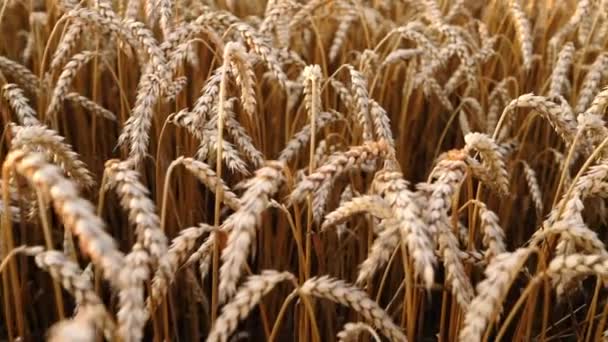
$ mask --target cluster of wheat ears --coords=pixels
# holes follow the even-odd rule
[[[564,340],[597,341],[608,336],[608,252],[606,244],[608,181],[608,128],[603,118],[608,96],[608,0],[553,1],[479,0],[252,0],[248,1],[158,0],[6,0],[0,3],[0,68],[2,135],[0,271],[2,277],[0,335],[13,340],[92,341],[209,341],[268,340],[272,341],[385,340],[397,341]]]

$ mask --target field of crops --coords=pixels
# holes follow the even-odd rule
[[[336,341],[608,341],[608,204],[608,128],[604,120],[608,97],[608,0],[241,0],[5,0],[0,2],[0,117],[2,122],[0,204],[0,340],[17,341]]]

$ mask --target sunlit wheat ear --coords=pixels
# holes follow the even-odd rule
[[[568,143],[572,141],[576,133],[576,122],[573,113],[563,109],[563,107],[547,98],[535,95],[530,93],[531,94],[524,94],[513,100],[506,106],[503,112],[503,116],[508,115],[509,124],[500,128],[509,129],[514,115],[513,111],[517,108],[528,108],[533,109],[551,124],[556,133],[560,135],[565,142]]]
[[[158,100],[160,93],[160,84],[157,78],[149,74],[144,74],[139,84],[135,104],[130,117],[125,123],[123,130],[118,140],[118,146],[129,142],[129,159],[135,166],[143,161],[147,152],[150,139],[149,135],[152,123],[152,118],[154,114],[154,108]]]
[[[488,136],[482,133],[470,133],[465,136],[465,150],[479,153],[483,161],[480,166],[474,158],[468,158],[469,165],[473,171],[474,175],[478,176],[482,181],[502,194],[507,194],[509,190],[509,176],[506,168],[506,164],[498,150],[498,146],[494,140]]]
[[[274,76],[283,89],[286,89],[287,77],[278,61],[276,50],[265,42],[265,39],[258,35],[256,31],[250,26],[241,22],[233,26],[233,29],[239,33],[253,52],[262,59],[269,71],[271,71]]]
[[[159,266],[152,279],[151,292],[148,298],[147,303],[148,309],[152,310],[158,306],[162,301],[165,294],[167,293],[169,286],[175,278],[179,267],[186,261],[197,240],[203,235],[212,231],[213,227],[206,224],[200,224],[196,227],[191,227],[180,231],[178,236],[174,238],[166,254],[160,259]]]
[[[598,56],[590,67],[582,83],[580,92],[579,92],[576,105],[574,111],[579,114],[587,109],[600,89],[603,74],[608,66],[608,53],[603,53]]]
[[[263,270],[260,275],[251,275],[246,280],[239,288],[231,301],[224,306],[220,315],[213,326],[206,340],[209,342],[226,342],[235,330],[239,322],[248,316],[251,310],[260,302],[262,298],[276,287],[279,283],[289,281],[296,284],[296,279],[294,275],[288,272],[280,272],[273,270]]]
[[[302,71],[303,83],[304,105],[305,105],[308,117],[312,127],[316,122],[317,118],[320,114],[322,110],[322,103],[320,91],[322,76],[320,65],[309,65]],[[310,133],[316,133],[315,131]]]
[[[605,245],[598,236],[596,232],[587,227],[580,217],[580,215],[577,216],[571,216],[571,218],[561,220],[551,224],[545,223],[545,228],[534,233],[531,241],[531,245],[534,246],[540,245],[547,237],[556,236],[560,236],[560,241],[565,241],[572,244],[580,249],[589,253],[600,254],[608,254]]]
[[[506,248],[505,241],[506,239],[504,230],[501,228],[498,216],[483,203],[477,203],[479,207],[480,227],[483,233],[483,237],[482,241],[486,250],[485,257],[490,262],[495,256],[506,252]]]
[[[37,266],[46,271],[56,280],[61,283],[64,289],[74,297],[78,306],[78,312],[88,309],[94,309],[98,314],[97,319],[93,323],[95,327],[104,332],[106,338],[112,339],[115,329],[115,323],[107,311],[105,306],[95,291],[90,279],[84,275],[79,266],[62,253],[58,251],[41,251],[38,253],[34,253]]]
[[[173,116],[172,121],[179,126],[186,128],[190,132],[198,139],[202,140],[201,131],[200,131],[209,117],[212,108],[217,99],[219,92],[219,87],[224,67],[220,67],[215,70],[211,76],[206,82],[201,91],[201,95],[196,101],[192,111],[183,110],[177,113]]]
[[[74,235],[79,239],[81,251],[90,257],[93,262],[103,273],[106,278],[117,288],[121,288],[122,285],[119,278],[119,274],[124,267],[124,255],[117,249],[115,241],[105,230],[105,224],[94,212],[92,204],[79,196],[76,186],[64,177],[60,168],[48,163],[42,155],[37,153],[28,153],[18,150],[7,155],[3,165],[3,172],[5,184],[12,168],[27,179],[32,186],[46,194],[52,201],[53,206],[66,228],[71,230]]]
[[[502,106],[508,103],[511,98],[509,94],[508,83],[513,79],[509,77],[500,81],[492,90],[489,95],[489,100],[490,102],[488,112],[486,118],[486,130],[488,134],[492,134],[496,127]]]
[[[126,267],[122,272],[121,277],[125,284],[124,288],[119,291],[119,309],[117,313],[118,325],[118,335],[125,341],[141,341],[144,333],[144,328],[149,317],[149,312],[147,311],[144,299],[144,288],[146,283],[149,278],[150,268],[150,255],[140,243],[135,243],[130,253],[126,255],[125,260]]]
[[[212,254],[215,241],[215,235],[211,234],[205,241],[196,251],[191,254],[184,264],[186,266],[196,263],[198,263],[201,280],[205,279],[210,267]]]
[[[105,163],[106,181],[107,189],[114,189],[119,196],[121,205],[124,209],[128,211],[128,217],[131,224],[135,226],[135,232],[137,240],[150,255],[150,266],[152,269],[156,268],[160,260],[167,252],[167,238],[160,227],[160,223],[155,204],[149,197],[150,195],[148,189],[141,183],[139,173],[131,168],[130,164],[116,160],[110,160]]]
[[[62,320],[54,324],[49,330],[47,334],[47,341],[52,342],[72,341],[77,342],[92,342],[98,340],[97,331],[97,324],[102,319],[105,312],[98,307],[94,306],[94,307],[87,306],[80,309],[74,318]],[[109,340],[114,339],[110,335]]]
[[[334,182],[326,181],[315,191],[312,197],[312,213],[314,224],[318,225],[324,216],[327,204],[331,197],[331,193],[334,187]],[[298,181],[302,179],[299,177]]]
[[[451,228],[448,212],[452,205],[452,200],[460,186],[466,174],[466,153],[460,150],[452,150],[443,155],[431,173],[430,178],[435,181],[429,185],[424,183],[418,185],[418,191],[424,193],[425,202],[428,203],[423,213],[429,233],[433,236],[437,236],[439,250],[446,272],[446,281],[450,286],[451,290],[461,307],[466,308],[469,304],[474,294],[470,280],[465,271],[464,266],[460,257],[461,253],[458,244],[458,240]]]
[[[434,77],[430,77],[424,79],[423,91],[428,100],[432,101],[433,99],[432,95],[435,95],[440,102],[442,106],[444,106],[447,111],[453,111],[454,107],[450,100],[446,91],[442,88]]]
[[[308,22],[309,18],[314,16],[316,10],[322,8],[326,3],[322,0],[311,0],[301,6],[299,10],[294,14],[289,23],[290,29],[294,30],[298,28]]]
[[[568,75],[570,67],[571,67],[574,55],[574,46],[571,42],[567,42],[562,48],[559,54],[551,75],[551,81],[548,94],[548,98],[553,98],[562,95],[562,91],[564,90],[564,84],[568,79]]]
[[[372,327],[365,323],[358,322],[356,323],[346,323],[341,330],[336,336],[339,342],[354,342],[359,341],[360,335],[366,332],[370,334],[374,339],[375,342],[380,342],[381,340],[378,335]]]
[[[178,96],[186,87],[188,83],[188,78],[185,76],[179,76],[181,77],[176,77],[168,86],[165,92],[165,96],[164,100],[167,102],[174,101]]]
[[[369,102],[370,100],[367,88],[367,82],[364,75],[353,67],[349,66],[349,70],[351,78],[351,92],[352,92],[355,105],[356,116],[358,123],[362,130],[362,136],[364,141],[368,141],[373,139],[372,126],[372,121],[370,117],[369,107]]]
[[[286,145],[280,153],[278,159],[279,161],[288,162],[295,158],[302,149],[307,145],[310,140],[312,132],[311,133],[312,126],[309,123],[300,129],[287,143]],[[334,122],[342,117],[339,113],[332,111],[328,112],[320,112],[316,119],[315,127],[317,131],[319,131],[329,124]]]
[[[459,334],[459,341],[481,341],[488,324],[496,319],[504,304],[504,300],[507,295],[509,290],[517,275],[528,258],[534,251],[534,249],[528,248],[520,248],[515,251],[504,253],[497,255],[484,271],[486,278],[477,285],[477,295],[470,304],[464,318],[463,327]]]
[[[343,83],[339,81],[334,78],[329,78],[329,83],[338,95],[341,101],[346,108],[350,111],[355,111],[355,102],[350,90]]]
[[[547,274],[554,280],[558,280],[565,275],[579,277],[593,275],[604,279],[608,279],[608,258],[607,254],[599,255],[571,254],[572,255],[558,256],[552,259],[547,270]]]
[[[38,93],[41,89],[41,83],[37,76],[32,73],[29,69],[15,61],[9,59],[3,56],[0,56],[0,71],[5,75],[10,75],[19,86],[26,90],[30,93],[34,94]]]
[[[41,125],[35,125],[22,127],[14,125],[12,129],[14,136],[11,142],[12,149],[17,149],[34,152],[43,151],[51,160],[62,168],[64,172],[72,178],[79,185],[86,188],[92,186],[95,182],[91,173],[80,159],[78,154],[74,152],[71,146],[65,142],[63,137],[57,134],[57,132]]]
[[[390,154],[394,154],[396,149],[391,127],[391,123],[386,110],[376,101],[370,98],[370,116],[373,122],[374,126],[374,130],[377,137],[381,140],[385,140],[388,144],[390,148]]]
[[[327,180],[332,180],[347,171],[364,167],[364,164],[370,161],[374,161],[385,158],[388,153],[388,144],[384,141],[369,142],[359,146],[355,146],[344,152],[337,152],[331,155],[326,163],[318,168],[311,174],[307,176],[300,182],[297,185],[290,195],[290,201],[294,203],[302,201],[308,193],[316,191],[323,182]]]
[[[167,37],[171,32],[173,28],[174,23],[172,22],[173,18],[173,2],[169,0],[158,0],[158,9],[160,16],[160,26],[164,37]]]
[[[21,209],[17,206],[11,205],[7,205],[2,201],[0,201],[0,215],[3,215],[8,214],[11,221],[16,222],[21,221],[22,218],[21,213]],[[8,211],[8,213],[5,212]]]
[[[315,165],[322,165],[326,162],[329,157],[338,150],[338,146],[336,144],[332,144],[328,143],[327,139],[323,139],[316,146],[314,155]],[[302,178],[297,179],[301,180]]]
[[[239,173],[246,176],[250,174],[247,164],[242,158],[240,153],[237,150],[232,143],[224,140],[222,143],[222,157],[224,162],[230,171],[235,173]],[[205,138],[201,144],[200,144],[195,157],[199,160],[207,160],[211,162],[215,159],[218,148],[217,130],[204,129]]]
[[[512,19],[518,38],[523,65],[525,70],[530,70],[532,66],[533,44],[533,38],[529,21],[517,0],[510,1],[509,9],[509,13]]]
[[[439,252],[444,264],[446,272],[446,281],[449,285],[452,293],[456,298],[460,306],[466,310],[470,304],[474,294],[471,282],[466,274],[461,256],[457,238],[452,231],[447,216],[443,213],[442,217],[436,224],[438,228],[438,239]]]
[[[234,97],[225,102],[224,119],[224,126],[234,142],[238,150],[250,160],[254,167],[260,168],[264,161],[264,157],[262,152],[257,149],[254,145],[251,137],[243,126],[239,122],[236,118],[233,108],[234,107],[233,103]],[[218,111],[216,107],[213,111],[213,115],[209,121],[205,125],[206,132],[217,131]],[[207,138],[203,137],[203,138],[208,140]]]
[[[29,105],[28,100],[25,96],[23,92],[16,84],[9,83],[3,86],[2,93],[4,97],[7,101],[17,117],[19,121],[22,125],[27,126],[40,125],[35,110]]]
[[[295,9],[295,4],[290,1],[268,1],[266,8],[263,22],[259,25],[259,32],[264,36],[270,36],[274,33],[279,46],[288,46],[290,37],[289,19]]]
[[[223,225],[230,232],[226,246],[222,252],[221,258],[223,263],[220,270],[219,294],[220,302],[225,302],[233,296],[236,290],[237,283],[242,273],[256,235],[256,228],[261,223],[262,213],[266,210],[269,200],[280,188],[284,180],[283,170],[285,163],[270,160],[265,166],[256,171],[255,175],[245,184],[246,190],[240,199],[240,208],[227,219]]]
[[[82,34],[86,26],[81,21],[69,22],[67,29],[61,39],[52,57],[50,64],[49,71],[57,70],[63,66],[66,62],[74,49],[79,42]]]
[[[437,1],[435,0],[422,0],[421,2],[424,7],[424,15],[427,20],[433,24],[436,25],[443,22],[444,17]]]
[[[466,4],[466,0],[457,0],[452,4],[450,5],[449,10],[445,17],[445,22],[450,22],[460,15],[464,15],[469,16],[470,14],[468,10],[465,5]]]
[[[139,48],[135,50],[140,54],[146,53],[148,64],[152,71],[157,74],[160,79],[159,81],[162,89],[166,90],[171,74],[164,54],[155,38],[151,30],[146,27],[143,23],[128,19],[122,22],[126,32],[136,41]]]
[[[244,47],[240,44],[230,44],[226,46],[224,57],[229,59],[229,64],[236,81],[237,86],[239,86],[241,93],[241,103],[246,112],[251,116],[255,114],[256,108],[255,76],[251,62],[249,57],[245,51]]]
[[[561,42],[571,33],[578,28],[582,21],[586,20],[586,17],[590,17],[589,13],[590,14],[592,2],[591,0],[582,0],[577,2],[577,6],[574,13],[565,24],[561,26],[559,30],[549,41],[549,46],[554,49],[558,47]]]
[[[401,38],[405,39],[410,40],[416,43],[417,47],[422,49],[424,54],[431,58],[435,60],[439,59],[438,49],[435,43],[430,39],[422,32],[420,32],[424,30],[424,25],[419,21],[413,21],[404,26],[400,26],[390,32],[398,34]]]
[[[68,63],[64,66],[60,75],[56,82],[56,85],[53,91],[50,102],[47,108],[46,115],[47,118],[54,117],[60,110],[64,99],[69,90],[71,84],[75,78],[79,70],[86,64],[96,56],[99,55],[94,51],[83,51],[73,56]]]
[[[564,218],[574,218],[581,217],[581,213],[584,207],[583,202],[586,198],[593,196],[598,196],[604,192],[604,181],[608,176],[608,160],[602,158],[596,165],[592,166],[577,180],[575,184],[571,185],[573,191],[564,193],[558,204],[551,211],[547,220],[550,225]],[[539,234],[540,232],[534,233]]]
[[[240,207],[239,199],[224,182],[221,178],[217,177],[217,174],[206,164],[192,158],[184,157],[180,157],[175,160],[183,165],[188,170],[211,191],[215,192],[218,183],[221,184],[222,190],[222,201],[233,210],[237,211]]]
[[[138,0],[128,0],[127,3],[126,8],[124,11],[124,18],[127,19],[132,19],[136,20],[139,18],[139,14],[142,7],[142,1]],[[164,39],[167,39],[166,35]]]
[[[409,190],[409,183],[403,178],[403,174],[397,171],[393,171],[385,165],[385,169],[376,173],[372,185],[372,192],[380,194],[384,199],[392,208],[396,218],[400,221],[399,231],[401,239],[406,244],[408,256],[414,261],[414,267],[415,275],[421,277],[426,288],[430,289],[434,282],[434,268],[436,263],[435,252],[435,243],[431,237],[424,221],[422,217],[423,213],[423,207],[416,201],[414,192]],[[382,232],[376,241],[378,241],[383,234]],[[361,280],[361,272],[358,281]]]
[[[326,215],[321,230],[325,230],[329,227],[338,224],[359,213],[368,213],[377,218],[382,219],[387,219],[393,216],[393,212],[386,202],[379,196],[374,195],[366,195],[357,197],[343,204],[334,211]]]
[[[543,198],[539,183],[537,178],[536,173],[532,167],[526,162],[522,160],[521,162],[523,166],[525,179],[533,202],[535,206],[537,213],[541,214],[543,211]]]
[[[392,341],[407,341],[407,339],[398,326],[394,324],[391,318],[375,301],[371,300],[365,292],[358,288],[348,284],[341,280],[335,279],[328,276],[310,278],[298,289],[299,295],[318,297],[318,298],[327,299],[346,306],[354,310],[358,313],[370,324],[376,328]]]
[[[76,7],[68,12],[65,16],[74,20],[85,24],[85,27],[94,27],[103,32],[110,32],[115,34],[123,41],[127,43],[134,48],[142,67],[144,66],[146,60],[150,60],[151,65],[161,71],[165,77],[168,70],[161,50],[155,47],[157,44],[150,31],[144,27],[142,23],[132,20],[123,21],[115,15],[105,15],[101,11],[80,7]],[[106,9],[105,14],[113,13]]]
[[[354,197],[353,191],[351,186],[347,185],[342,192],[341,196],[340,197],[339,206],[340,206],[349,201]],[[338,239],[340,241],[342,240],[347,230],[347,226],[346,223],[339,223],[341,224],[337,224],[335,228]]]
[[[411,49],[397,49],[393,51],[387,55],[382,63],[381,68],[386,67],[394,63],[411,59],[422,54],[422,50],[418,48]]]
[[[378,270],[386,265],[395,249],[398,248],[401,241],[401,229],[402,222],[397,218],[391,218],[381,221],[378,227],[380,231],[375,239],[365,260],[360,264],[357,278],[356,285],[361,286],[365,284],[365,282],[372,278]]]
[[[348,36],[348,33],[353,23],[357,18],[358,14],[356,8],[349,3],[345,3],[337,18],[338,24],[334,33],[333,39],[330,46],[328,54],[328,58],[331,62],[335,61],[339,54]]]
[[[80,106],[95,115],[112,121],[117,121],[116,116],[110,111],[104,108],[95,102],[75,92],[72,92],[65,95],[65,99],[71,102]]]
[[[586,109],[586,113],[598,114],[602,114],[608,104],[608,87],[604,87],[594,98],[590,106]]]

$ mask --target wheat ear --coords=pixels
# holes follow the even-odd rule
[[[511,285],[525,262],[529,256],[534,250],[530,248],[521,248],[513,252],[504,253],[497,255],[484,271],[486,278],[478,284],[477,289],[478,294],[473,300],[465,314],[463,327],[459,334],[459,341],[480,341],[488,325],[496,316],[501,309],[504,302],[504,298],[507,294]]]
[[[175,278],[179,267],[188,257],[197,240],[206,233],[213,231],[213,227],[206,224],[200,224],[199,226],[187,228],[180,231],[178,236],[174,238],[166,254],[159,260],[159,266],[154,275],[152,280],[151,291],[147,301],[148,309],[152,310],[160,304],[170,285]]]
[[[354,342],[358,341],[361,333],[367,332],[373,337],[375,342],[380,342],[381,340],[378,335],[372,327],[365,323],[359,322],[355,323],[346,323],[343,328],[336,336],[339,342]]]
[[[129,163],[116,160],[110,160],[105,163],[106,181],[106,185],[108,189],[114,188],[119,196],[121,205],[128,211],[128,216],[129,220],[135,227],[135,232],[137,236],[137,240],[150,255],[150,264],[151,268],[155,268],[167,252],[167,238],[160,227],[160,221],[156,211],[156,207],[153,201],[149,197],[149,190],[141,183],[139,173],[131,168]]]
[[[78,154],[74,152],[71,146],[65,142],[63,137],[57,134],[57,132],[41,125],[23,126],[11,126],[14,136],[11,142],[12,149],[20,149],[24,151],[44,151],[45,154],[58,165],[60,165],[66,174],[73,178],[76,182],[84,187],[91,187],[95,182],[91,173],[87,168],[84,162],[81,161]]]
[[[62,171],[57,166],[47,163],[43,155],[36,153],[28,153],[19,150],[9,153],[4,162],[3,167],[4,185],[6,186],[10,172],[13,168],[20,174],[26,177],[33,187],[38,189],[51,198],[54,207],[66,228],[71,230],[74,235],[79,238],[81,250],[89,256],[95,265],[101,269],[105,277],[117,288],[122,288],[122,283],[119,278],[119,274],[124,267],[124,255],[117,249],[115,241],[105,230],[105,224],[99,217],[94,214],[94,209],[91,203],[79,196],[76,186],[62,175]]]
[[[407,341],[407,339],[398,326],[394,324],[390,316],[375,302],[368,297],[367,293],[354,286],[348,284],[341,280],[335,279],[327,276],[309,278],[298,290],[300,295],[317,297],[327,299],[346,306],[356,311],[364,317],[367,322],[371,324],[379,330],[392,341]]]
[[[219,284],[220,296],[220,302],[225,302],[233,296],[236,290],[236,285],[241,274],[256,235],[256,228],[261,222],[261,216],[267,205],[271,196],[278,191],[284,179],[283,173],[284,163],[273,161],[269,161],[264,167],[256,171],[255,176],[246,182],[245,186],[247,189],[240,199],[240,208],[223,223],[225,229],[230,231],[227,244],[222,253],[221,258],[223,263],[220,269],[220,280]]]
[[[295,284],[296,280],[295,276],[288,272],[280,272],[272,270],[265,270],[259,275],[255,275],[249,276],[245,282],[240,287],[230,302],[223,307],[222,312],[216,321],[209,334],[206,341],[211,342],[226,342],[237,326],[240,320],[246,318],[251,310],[261,301],[262,297],[271,291],[278,284],[285,281],[289,281]]]
[[[356,168],[364,167],[365,162],[373,161],[386,157],[388,153],[388,145],[384,140],[377,142],[368,142],[363,145],[351,147],[348,151],[342,152],[337,152],[331,155],[327,163],[321,166],[299,183],[290,195],[290,201],[294,203],[303,200],[305,196],[309,193],[317,190],[324,181],[334,179],[344,172]]]

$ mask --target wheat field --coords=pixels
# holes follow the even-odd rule
[[[608,102],[608,0],[306,0],[0,0],[0,112],[2,123],[0,209],[0,340],[17,341],[464,341],[608,341],[608,206],[608,128],[603,118]]]

